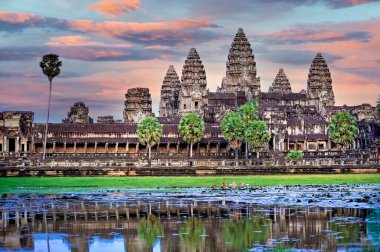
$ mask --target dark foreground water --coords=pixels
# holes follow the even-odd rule
[[[164,251],[380,251],[380,185],[342,185],[337,186],[253,187],[242,190],[184,189],[161,189],[107,190],[90,193],[70,193],[49,195],[37,194],[22,194],[2,195],[0,199],[0,251]]]

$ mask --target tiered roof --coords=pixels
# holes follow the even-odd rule
[[[182,80],[182,85],[186,86],[191,85],[198,85],[202,88],[206,88],[207,83],[206,78],[206,74],[203,63],[202,62],[199,55],[196,50],[195,48],[192,48],[189,53],[183,67],[181,82]]]
[[[273,81],[272,85],[269,90],[269,92],[280,93],[287,94],[291,93],[291,88],[289,80],[286,75],[283,69],[281,68],[277,74],[274,81]]]

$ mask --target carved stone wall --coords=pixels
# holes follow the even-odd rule
[[[150,93],[148,88],[130,88],[125,95],[126,99],[124,103],[125,107],[124,108],[124,114],[123,112],[125,122],[139,122],[147,116],[152,116],[152,102]]]
[[[78,102],[71,106],[70,110],[67,115],[67,118],[62,120],[63,123],[93,123],[93,119],[90,117],[89,116],[89,109],[85,105],[83,102]]]

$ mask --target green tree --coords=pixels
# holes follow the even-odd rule
[[[140,121],[140,122],[137,127],[137,133],[140,144],[141,143],[146,145],[148,149],[148,165],[151,166],[151,147],[157,144],[159,141],[162,134],[162,126],[159,122],[157,118],[149,116]]]
[[[267,144],[271,137],[271,136],[268,130],[266,123],[260,120],[256,119],[256,120],[249,122],[247,127],[244,132],[245,138],[253,149],[255,150],[257,157],[258,159],[259,157],[259,151]]]
[[[256,106],[254,102],[250,102],[242,106],[238,109],[238,113],[239,113],[242,119],[243,123],[245,129],[247,129],[249,124],[255,120],[259,119],[258,118],[257,113]],[[245,158],[247,159],[248,157],[248,141],[245,136]],[[246,134],[244,134],[245,135],[246,137]]]
[[[235,112],[230,112],[226,114],[221,123],[221,128],[224,138],[230,142],[231,148],[235,150],[236,156],[237,159],[238,157],[238,150],[240,147],[241,143],[244,139],[244,130],[245,132],[244,124],[242,118],[239,113]]]
[[[196,142],[200,141],[205,132],[205,127],[204,122],[202,118],[199,114],[195,113],[188,113],[182,117],[179,123],[178,128],[179,133],[186,142],[190,143],[190,157],[192,157],[192,153],[193,145]]]
[[[359,131],[359,130],[356,124],[357,120],[354,116],[347,112],[341,112],[331,117],[332,118],[330,123],[328,126],[328,132],[331,139],[342,146],[344,151],[346,146],[353,142],[357,135]]]
[[[60,66],[61,68],[63,62],[59,61],[59,56],[55,54],[47,54],[42,57],[42,61],[40,62],[40,66],[42,70],[43,74],[47,76],[49,81],[49,92],[48,107],[47,118],[45,128],[45,132],[43,150],[43,156],[42,158],[44,161],[46,154],[47,137],[48,131],[48,126],[50,111],[51,96],[52,84],[52,80],[57,76],[60,74]]]

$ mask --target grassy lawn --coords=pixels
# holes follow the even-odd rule
[[[380,174],[338,174],[334,175],[264,175],[242,176],[223,176],[185,177],[34,177],[24,178],[18,177],[4,178],[0,178],[0,193],[26,193],[30,192],[47,193],[51,193],[83,191],[89,191],[98,189],[117,188],[144,188],[167,187],[210,187],[214,185],[221,186],[223,179],[226,179],[227,184],[233,181],[237,183],[243,182],[252,186],[290,185],[305,185],[328,184],[339,184],[346,183],[350,184],[365,183],[380,183]]]

